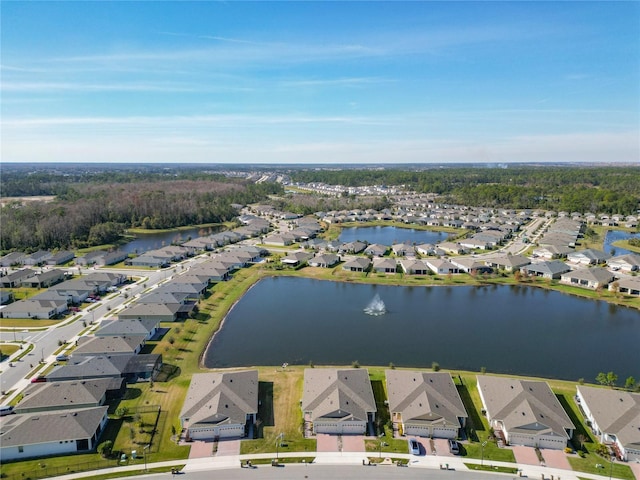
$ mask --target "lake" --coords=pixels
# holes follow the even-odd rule
[[[615,253],[616,256],[631,253],[635,253],[626,249],[613,245],[614,242],[621,240],[627,240],[631,238],[640,238],[640,233],[632,233],[624,231],[618,230],[607,230],[603,244],[603,249],[605,252],[610,254]]]
[[[445,241],[449,238],[449,233],[436,231],[409,229],[385,226],[378,226],[376,227],[357,227],[343,228],[339,237],[339,241],[344,242],[350,242],[358,240],[367,242],[371,244],[375,243],[390,246],[395,243],[399,243],[408,242],[412,244],[434,244]]]
[[[205,364],[208,368],[289,364],[348,365],[357,360],[362,365],[430,367],[433,361],[448,369],[480,370],[484,366],[488,371],[574,380],[581,378],[592,382],[599,372],[615,371],[622,385],[628,376],[640,377],[640,311],[542,289],[521,286],[457,287],[400,287],[346,283],[289,277],[275,277],[261,280],[231,309],[205,354]],[[363,313],[377,293],[386,305],[387,313],[378,317]]]
[[[176,243],[180,243],[202,236],[202,232],[206,235],[221,231],[222,227],[218,226],[212,227],[196,227],[182,230],[178,230],[167,232],[152,233],[136,234],[136,238],[120,247],[121,250],[127,253],[134,253],[141,254],[150,250],[158,249]]]

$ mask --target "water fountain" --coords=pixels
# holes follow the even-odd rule
[[[385,304],[377,293],[372,300],[367,306],[364,310],[365,313],[369,315],[376,316],[384,315],[386,312],[386,308]]]

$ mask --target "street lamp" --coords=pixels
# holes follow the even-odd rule
[[[481,466],[483,466],[484,454],[484,448],[487,444],[487,441],[484,441],[481,445],[482,449],[481,450]]]
[[[150,444],[149,444],[144,447],[143,448],[143,452],[145,467],[145,472],[147,472],[147,459],[146,455],[147,450],[150,446]]]

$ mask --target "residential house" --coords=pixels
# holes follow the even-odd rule
[[[529,264],[521,268],[520,271],[528,275],[550,279],[560,279],[562,274],[570,272],[570,267],[563,262],[558,260],[552,260]]]
[[[53,257],[52,253],[44,250],[40,250],[38,251],[26,256],[22,260],[22,265],[37,266],[42,265],[49,259]]]
[[[617,280],[609,285],[609,290],[613,291],[617,288],[618,292],[628,295],[633,296],[640,296],[640,277],[633,276],[635,277],[627,277]]]
[[[385,370],[389,407],[394,431],[398,431],[400,435],[456,439],[465,425],[468,415],[449,372],[424,372],[405,370]]]
[[[178,313],[180,309],[180,304],[172,304],[168,305],[162,304],[148,304],[136,303],[127,307],[118,313],[118,319],[153,319],[162,322],[175,322],[178,318]]]
[[[150,252],[144,254],[136,257],[130,258],[126,260],[126,264],[132,266],[144,267],[153,268],[162,268],[166,267],[170,265],[170,258],[166,256],[161,256]]]
[[[112,384],[112,379],[108,378],[102,379],[79,380],[60,382],[47,382],[30,384],[23,392],[22,400],[16,406],[14,410],[16,414],[32,413],[44,411],[99,407],[107,401],[107,392]],[[121,378],[120,384],[124,383]]]
[[[288,246],[295,242],[294,236],[287,233],[282,234],[273,234],[266,237],[261,242],[266,245],[281,246]]]
[[[298,251],[296,252],[291,252],[281,259],[281,263],[293,267],[301,265],[305,263],[313,257],[313,254],[308,252]]]
[[[37,273],[29,277],[25,278],[21,281],[21,285],[25,287],[36,288],[46,288],[51,286],[64,280],[65,278],[65,272],[61,270],[57,269],[45,271]]]
[[[571,262],[580,264],[585,265],[593,265],[605,263],[611,256],[602,251],[593,249],[586,249],[572,252],[567,254],[567,260]]]
[[[324,433],[331,434],[363,434],[367,432],[367,426],[373,424],[377,410],[369,375],[367,369],[351,369],[313,368],[305,369],[304,376],[303,396],[301,404],[305,425],[305,432],[312,434]]]
[[[57,366],[46,376],[47,382],[58,381],[70,381],[97,378],[123,378],[129,383],[135,383],[140,379],[144,380],[155,379],[162,366],[162,356],[158,354],[139,354],[87,356],[78,355],[74,353],[66,364]]]
[[[575,251],[573,248],[567,246],[561,245],[549,245],[536,248],[532,251],[533,257],[539,257],[547,259],[552,259],[563,258],[567,256],[567,254],[571,253]]]
[[[62,250],[53,255],[52,257],[46,260],[46,264],[51,266],[60,265],[69,262],[75,258],[75,252]]]
[[[501,430],[506,442],[512,445],[519,445],[560,450],[566,447],[575,427],[550,387],[546,382],[479,375],[477,381],[479,395],[490,426],[495,430]]]
[[[484,260],[487,265],[492,267],[495,269],[501,269],[509,272],[518,270],[526,265],[531,264],[530,260],[526,257],[521,255],[506,255],[503,254],[489,257],[484,257]]]
[[[258,407],[258,370],[246,370],[244,371],[217,373],[202,373],[193,375],[179,418],[187,439],[197,440],[240,437],[244,437],[256,423]]]
[[[4,305],[8,304],[12,302],[14,297],[12,292],[4,290],[0,290],[0,305]]]
[[[0,456],[4,462],[11,460],[16,460],[53,455],[62,455],[80,452],[88,452],[96,448],[100,437],[106,426],[108,419],[106,406],[72,410],[33,413],[3,417],[0,427]]]
[[[621,460],[630,462],[635,461],[640,463],[640,393],[635,393],[617,390],[578,385],[576,399],[590,424],[592,430],[602,444],[612,445],[617,457]]]
[[[442,242],[437,245],[437,247],[442,250],[448,254],[458,255],[462,255],[468,253],[468,248],[466,248],[459,243],[451,242]],[[476,247],[471,247],[474,248]]]
[[[640,255],[635,253],[627,254],[616,256],[607,260],[607,266],[615,271],[620,270],[626,272],[632,272],[640,270]]]
[[[338,251],[339,254],[356,254],[362,252],[366,249],[367,245],[365,242],[357,241],[343,243],[339,248]]]
[[[424,260],[428,268],[433,272],[437,274],[455,274],[460,272],[460,268],[458,267],[448,260],[444,259],[433,258],[429,258]]]
[[[395,258],[375,258],[373,261],[373,271],[380,273],[391,274],[396,273],[397,269],[397,264]]]
[[[129,336],[113,336],[109,337],[97,336],[82,336],[76,341],[77,347],[72,353],[72,355],[88,356],[121,355],[138,354],[146,342],[145,335],[133,335]]]
[[[453,257],[448,260],[461,271],[466,273],[473,274],[477,274],[490,273],[494,270],[485,263],[476,258],[472,257]]]
[[[334,266],[340,262],[340,257],[335,254],[328,253],[324,254],[320,254],[316,255],[311,259],[309,261],[309,266],[315,267],[330,268]]]
[[[345,261],[342,267],[343,270],[354,272],[364,272],[368,270],[372,263],[370,259],[366,257],[354,257]]]
[[[398,243],[392,245],[391,248],[395,256],[402,257],[408,255],[412,255],[416,252],[414,246],[408,243]]]
[[[129,336],[144,336],[145,341],[152,339],[159,332],[159,320],[151,318],[144,319],[119,319],[105,320],[100,323],[100,328],[93,334],[98,337]]]
[[[33,270],[28,268],[24,268],[0,277],[0,285],[5,288],[15,288],[21,285],[23,280],[27,278],[31,277],[37,273]]]
[[[17,301],[4,307],[0,312],[0,318],[20,318],[43,319],[51,319],[58,315],[62,314],[68,310],[68,305],[66,299],[54,300],[40,300],[34,298]]]
[[[405,274],[410,275],[425,275],[429,273],[430,269],[423,260],[409,259],[401,259],[399,264]]]
[[[385,255],[389,250],[389,247],[385,245],[379,244],[370,244],[365,248],[364,253],[364,254],[373,256],[377,257],[381,257]]]
[[[21,265],[24,258],[25,258],[25,254],[21,252],[12,252],[8,254],[0,257],[0,266],[5,267],[10,267],[16,265]]]
[[[609,271],[601,267],[593,267],[589,268],[583,268],[571,271],[561,275],[560,282],[585,288],[596,289],[600,287],[604,287],[614,280],[614,275]]]

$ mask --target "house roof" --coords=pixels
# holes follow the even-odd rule
[[[257,413],[258,407],[258,370],[248,370],[235,372],[193,374],[185,401],[179,417],[188,421],[189,428],[199,424],[245,424],[247,415]]]
[[[602,433],[616,436],[620,442],[625,448],[640,449],[640,394],[608,389],[579,385],[577,388]]]
[[[118,336],[80,337],[78,340],[78,347],[73,351],[73,355],[110,354],[118,354],[133,353],[145,341],[145,335],[132,335],[128,336]]]
[[[356,257],[350,259],[343,264],[343,269],[359,268],[363,269],[367,269],[371,264],[371,260],[366,257]]]
[[[574,429],[575,427],[546,382],[514,379],[510,378],[487,376],[477,376],[478,387],[484,400],[484,404],[489,418],[503,423],[507,431],[512,433],[535,434],[543,433],[569,438],[565,429]]]
[[[518,268],[531,263],[528,257],[520,255],[498,255],[489,257],[485,257],[485,262],[490,265],[494,265],[493,264],[510,268]]]
[[[48,381],[56,381],[56,379],[67,379],[74,378],[81,379],[103,377],[120,377],[126,367],[128,360],[135,355],[95,356],[83,356],[74,354],[66,365],[61,365],[53,369],[50,373],[46,375]]]
[[[3,448],[13,446],[21,446],[60,441],[73,441],[79,439],[91,438],[102,421],[106,414],[108,406],[83,409],[33,413],[4,417],[0,425],[0,444]]]
[[[593,267],[589,268],[584,268],[573,270],[567,273],[562,275],[563,279],[569,278],[573,278],[577,279],[601,283],[607,283],[611,281],[614,277],[612,273],[605,269],[601,267]]]
[[[590,249],[583,250],[572,252],[566,256],[570,259],[578,259],[583,258],[595,261],[602,262],[612,257],[603,251],[600,250]]]
[[[304,377],[304,387],[302,405],[303,411],[310,412],[314,420],[321,419],[332,419],[338,421],[350,420],[367,421],[369,412],[376,412],[376,405],[367,369],[348,369],[314,368],[305,370]]]
[[[98,406],[112,382],[110,378],[97,379],[38,383],[30,384],[24,391],[24,396],[22,400],[15,408],[16,413],[20,413],[24,410],[40,408],[51,408],[56,407],[61,409],[74,408],[78,406],[85,406],[91,404]]]
[[[151,318],[145,318],[143,319],[120,319],[106,320],[100,323],[100,327],[95,334],[97,336],[115,336],[148,335],[152,330],[158,326],[158,320]]]
[[[526,270],[532,272],[536,272],[544,274],[551,274],[553,275],[565,273],[570,271],[570,267],[563,262],[556,260],[552,261],[547,261],[535,263],[526,266]]]
[[[467,413],[450,374],[445,372],[423,372],[404,370],[385,370],[390,412],[401,412],[403,422],[414,424],[435,424],[443,426],[453,426],[460,427],[459,418],[467,418]]]

